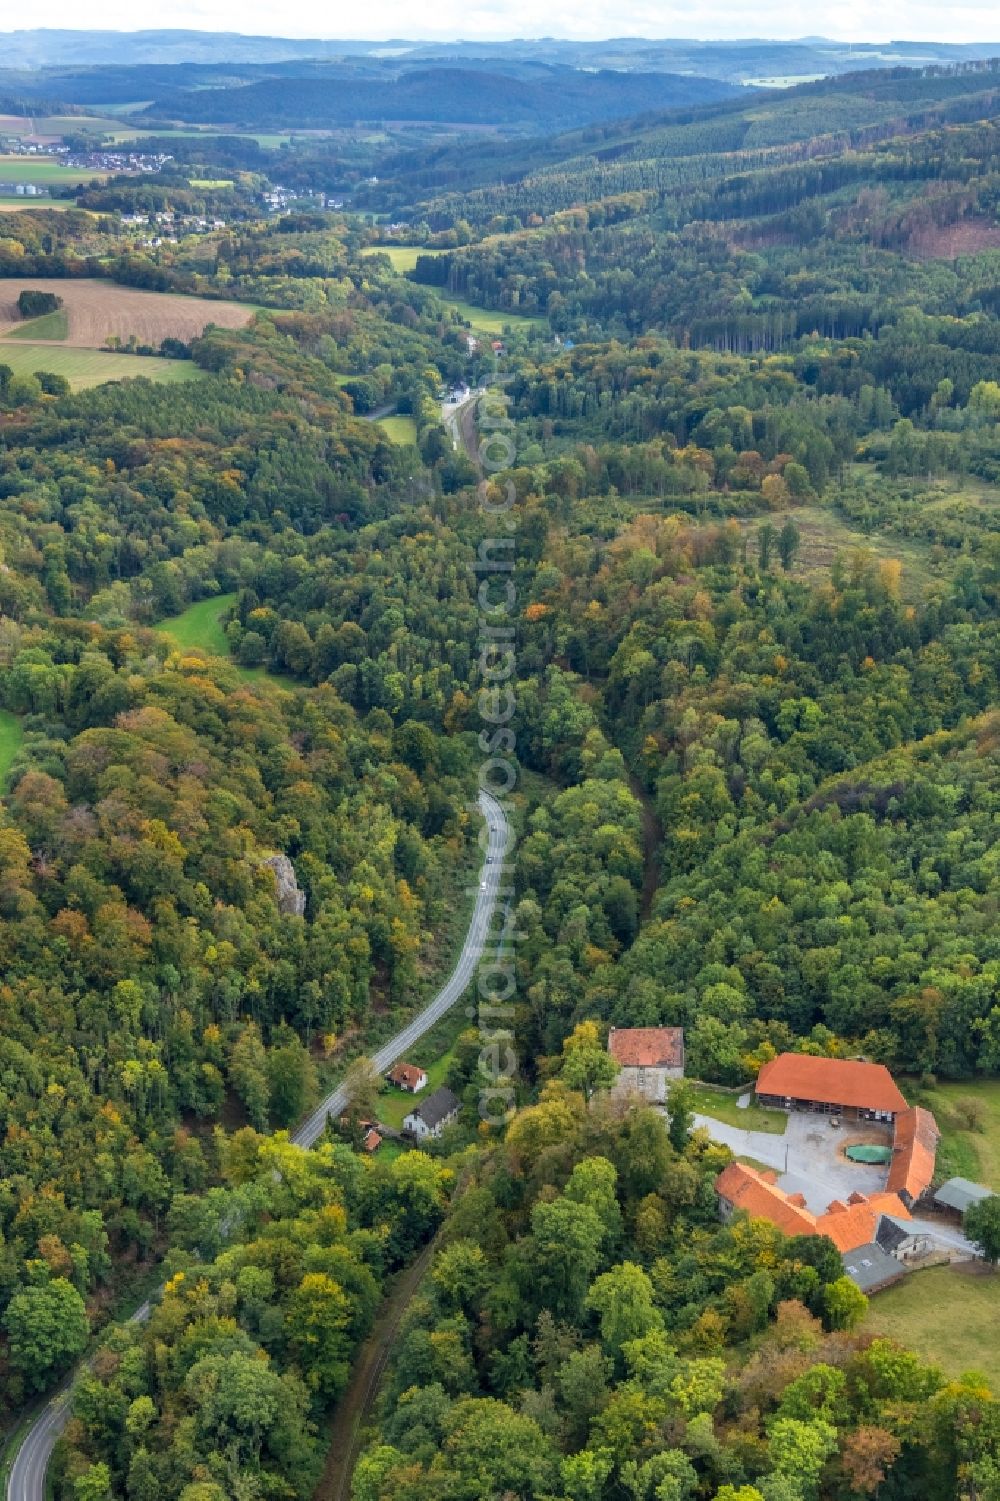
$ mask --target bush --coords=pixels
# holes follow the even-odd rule
[[[954,1113],[963,1128],[971,1132],[981,1133],[985,1130],[986,1120],[985,1111],[982,1103],[977,1097],[964,1096],[954,1101]]]
[[[63,376],[56,373],[44,371],[38,371],[35,376],[43,392],[49,395],[60,396],[69,394],[71,388],[68,380]]]
[[[27,319],[35,318],[58,310],[62,305],[62,299],[52,292],[24,289],[19,295],[17,304],[19,312],[22,318]]]

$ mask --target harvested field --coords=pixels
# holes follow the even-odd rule
[[[0,213],[17,213],[38,212],[44,210],[60,212],[71,210],[86,213],[91,217],[90,211],[80,210],[73,199],[31,198],[8,195],[0,197]]]
[[[17,298],[23,289],[54,292],[62,299],[69,328],[63,344],[78,348],[102,348],[110,335],[116,335],[125,343],[133,334],[140,344],[158,345],[164,337],[176,337],[186,342],[200,334],[209,322],[228,328],[241,327],[250,321],[255,309],[244,304],[209,300],[175,294],[144,291],[96,280],[11,279],[0,282],[0,341],[23,323],[17,312]]]

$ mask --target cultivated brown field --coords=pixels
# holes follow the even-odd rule
[[[117,335],[124,343],[133,334],[139,343],[157,345],[167,336],[188,340],[200,334],[209,322],[231,329],[245,325],[253,315],[253,309],[245,305],[166,293],[147,292],[97,280],[6,279],[0,283],[0,340],[12,329],[24,325],[17,312],[17,298],[23,289],[50,291],[61,297],[68,322],[68,337],[60,343],[64,347],[103,348],[109,335]]]

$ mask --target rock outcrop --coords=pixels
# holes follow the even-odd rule
[[[298,885],[293,864],[286,854],[275,854],[267,857],[264,862],[273,872],[276,884],[279,909],[285,915],[304,916],[306,904],[306,895]]]

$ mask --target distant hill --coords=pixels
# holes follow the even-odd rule
[[[296,126],[332,127],[373,120],[445,122],[481,126],[504,126],[538,130],[566,128],[643,112],[712,103],[736,95],[736,87],[717,80],[662,74],[585,73],[566,68],[533,69],[530,77],[478,67],[448,66],[416,70],[388,79],[355,77],[333,67],[326,76],[273,78],[235,88],[195,89],[160,95],[146,112],[150,117],[209,123],[264,127]]]
[[[152,123],[167,120],[256,128],[329,128],[373,121],[498,128],[502,134],[550,134],[648,114],[737,105],[749,86],[776,89],[853,74],[864,77],[982,66],[1000,47],[894,42],[883,46],[843,44],[815,38],[784,42],[754,39],[728,42],[674,41],[616,38],[598,42],[529,39],[498,43],[292,39],[166,30],[141,32],[23,31],[8,34],[0,47],[0,94],[34,113],[53,101],[93,110],[148,102],[139,118]]]
[[[691,161],[690,177],[750,170],[767,156],[793,161],[864,148],[883,138],[993,118],[1000,99],[1000,63],[975,63],[948,69],[866,71],[766,93],[744,90],[712,105],[608,121],[524,140],[496,137],[468,151],[461,142],[438,143],[430,151],[413,148],[388,152],[379,164],[377,185],[359,190],[355,206],[407,216],[438,218],[456,215],[478,225],[543,204],[549,212],[622,194],[652,194],[655,202],[672,201],[682,162]]]
[[[590,42],[545,37],[489,43],[468,41],[432,42],[417,38],[384,40],[300,39],[175,29],[133,31],[25,29],[0,34],[0,53],[5,69],[35,69],[65,66],[276,63],[306,59],[375,58],[406,59],[409,64],[478,58],[490,62],[531,61],[582,69],[695,74],[738,83],[825,75],[896,65],[921,66],[975,60],[1000,53],[1000,43],[963,45],[901,40],[886,44],[838,42],[816,37],[779,41],[752,38],[729,41],[619,37]]]
[[[125,32],[101,30],[26,29],[0,34],[0,51],[5,67],[34,69],[65,65],[160,64],[191,62],[268,62],[314,57],[338,57],[358,53],[365,54],[378,47],[392,47],[392,43],[309,40],[246,36],[230,33],[172,29]],[[407,48],[413,43],[399,43]]]

